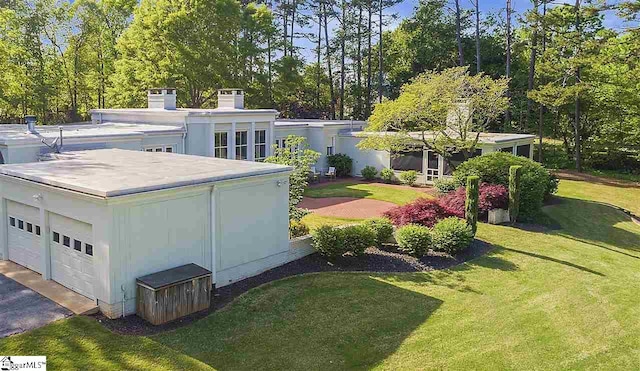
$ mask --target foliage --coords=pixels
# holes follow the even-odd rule
[[[336,168],[336,177],[343,177],[351,175],[353,163],[353,160],[346,154],[339,153],[333,155],[327,156],[327,160],[328,166]]]
[[[395,234],[395,238],[400,248],[416,256],[424,256],[432,245],[432,240],[431,231],[426,227],[422,225],[410,224],[400,227]]]
[[[382,246],[384,243],[389,241],[393,235],[394,228],[392,222],[387,218],[374,218],[364,221],[362,224],[374,232],[376,237],[376,246]]]
[[[477,230],[478,215],[479,203],[479,177],[475,176],[469,176],[467,179],[466,195],[465,208],[465,218],[468,224],[471,228],[474,236]]]
[[[341,228],[332,226],[325,225],[318,228],[311,232],[314,249],[327,258],[331,259],[339,257],[347,252],[347,246],[345,246]]]
[[[373,180],[377,174],[378,173],[376,168],[368,165],[369,166],[365,166],[361,171],[361,174],[364,179],[369,180]]]
[[[290,166],[294,168],[289,178],[289,211],[290,219],[299,220],[306,214],[295,207],[302,199],[306,188],[308,185],[308,175],[310,170],[310,166],[316,163],[321,154],[309,149],[305,138],[291,135],[286,138],[284,148],[274,148],[274,154],[266,158],[264,162]]]
[[[516,221],[518,217],[520,208],[520,198],[522,190],[522,184],[521,180],[522,176],[522,166],[514,165],[509,168],[509,215],[512,222]]]
[[[449,217],[440,221],[433,227],[432,232],[433,249],[437,251],[443,251],[452,255],[462,251],[469,247],[474,238],[474,234],[471,226],[461,219],[456,217]]]
[[[289,232],[290,238],[294,238],[304,236],[308,234],[309,234],[309,227],[303,222],[299,220],[292,219],[289,223]]]
[[[458,182],[456,182],[456,180],[452,178],[439,178],[434,180],[434,187],[439,195],[444,195],[456,190],[459,186]]]
[[[488,211],[494,209],[507,209],[508,205],[508,189],[504,186],[485,183],[481,183],[479,187],[479,203],[478,207],[479,213],[479,218],[486,220]],[[438,198],[439,205],[450,215],[465,218],[466,187],[460,187],[455,191],[449,193]]]
[[[495,80],[483,74],[470,75],[467,67],[456,67],[437,72],[426,72],[417,76],[412,82],[404,85],[398,99],[385,101],[376,105],[365,131],[374,133],[394,132],[394,135],[368,135],[358,143],[358,148],[397,151],[407,150],[418,145],[428,148],[443,156],[447,162],[454,152],[462,152],[467,159],[473,153],[478,143],[480,133],[486,129],[489,123],[498,118],[508,106],[508,99],[504,94],[507,88],[507,79],[503,78]]]
[[[392,169],[388,168],[383,168],[380,172],[380,176],[381,178],[384,182],[389,183],[393,182],[393,181],[395,177],[395,173]]]
[[[402,226],[408,224],[418,224],[431,227],[439,220],[449,216],[446,210],[439,204],[437,200],[420,198],[408,204],[394,208],[384,213],[384,216],[390,219],[395,226]]]
[[[341,229],[341,237],[343,240],[342,244],[344,245],[346,250],[357,256],[363,254],[366,249],[376,245],[376,232],[367,226],[361,224],[359,225],[353,225],[347,226]]]
[[[520,198],[520,215],[524,221],[532,218],[539,213],[546,195],[553,191],[551,187],[549,172],[539,164],[531,160],[524,157],[514,156],[507,153],[495,152],[470,159],[463,163],[455,170],[453,175],[457,182],[462,185],[468,175],[476,175],[480,177],[480,181],[493,184],[500,184],[506,186],[509,184],[509,167],[513,165],[518,165],[522,166],[522,187],[523,191]]]
[[[418,176],[417,172],[414,170],[408,170],[406,171],[402,171],[399,176],[399,179],[405,184],[410,185],[408,186],[413,186],[417,180],[417,176]]]

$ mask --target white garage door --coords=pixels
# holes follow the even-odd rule
[[[50,214],[51,240],[51,276],[53,280],[79,293],[92,299],[94,298],[94,283],[93,254],[92,230],[91,225],[56,214]]]
[[[39,209],[23,204],[11,201],[7,201],[8,225],[9,260],[13,261],[19,264],[37,272],[42,274],[42,265],[40,241],[40,237],[41,231],[38,223],[39,219]]]

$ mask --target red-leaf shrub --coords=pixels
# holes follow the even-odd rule
[[[508,191],[505,186],[485,183],[481,183],[479,190],[479,214],[485,218],[489,210],[498,208],[505,209],[508,207]],[[464,218],[465,212],[465,207],[466,191],[464,187],[460,187],[455,191],[442,196],[437,200],[440,205],[449,215],[456,216],[460,218]]]
[[[437,200],[420,198],[408,204],[394,208],[384,213],[384,216],[390,219],[394,225],[399,226],[410,224],[419,224],[431,227],[440,220],[445,218],[449,215],[439,203]]]

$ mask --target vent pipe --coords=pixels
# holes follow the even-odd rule
[[[37,120],[36,116],[30,115],[26,116],[25,115],[24,119],[26,123],[28,132],[33,134],[37,133],[35,126],[37,121]]]

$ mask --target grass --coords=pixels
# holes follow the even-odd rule
[[[561,197],[592,201],[604,202],[624,208],[640,216],[640,187],[629,186],[625,187],[613,185],[601,184],[593,183],[582,181],[562,180],[559,184],[557,195]]]
[[[358,223],[362,221],[362,219],[342,218],[322,216],[314,213],[311,213],[302,218],[302,222],[308,226],[310,230],[314,230],[323,225],[335,226]]]
[[[366,198],[389,202],[401,205],[408,203],[420,197],[428,198],[433,197],[428,194],[414,189],[394,187],[375,183],[342,182],[308,188],[305,193],[306,197],[316,198],[335,197],[343,197]]]
[[[544,209],[562,227],[558,230],[543,232],[480,224],[478,237],[497,246],[489,254],[449,270],[406,274],[326,273],[294,277],[274,282],[250,291],[225,308],[192,325],[151,337],[124,337],[111,334],[90,319],[76,318],[60,321],[38,330],[0,340],[0,354],[46,354],[52,369],[147,369],[182,369],[211,367],[215,369],[486,369],[639,369],[640,363],[640,284],[640,228],[619,211],[590,201],[630,202],[638,190],[577,182],[562,180],[559,193],[560,202]]]

